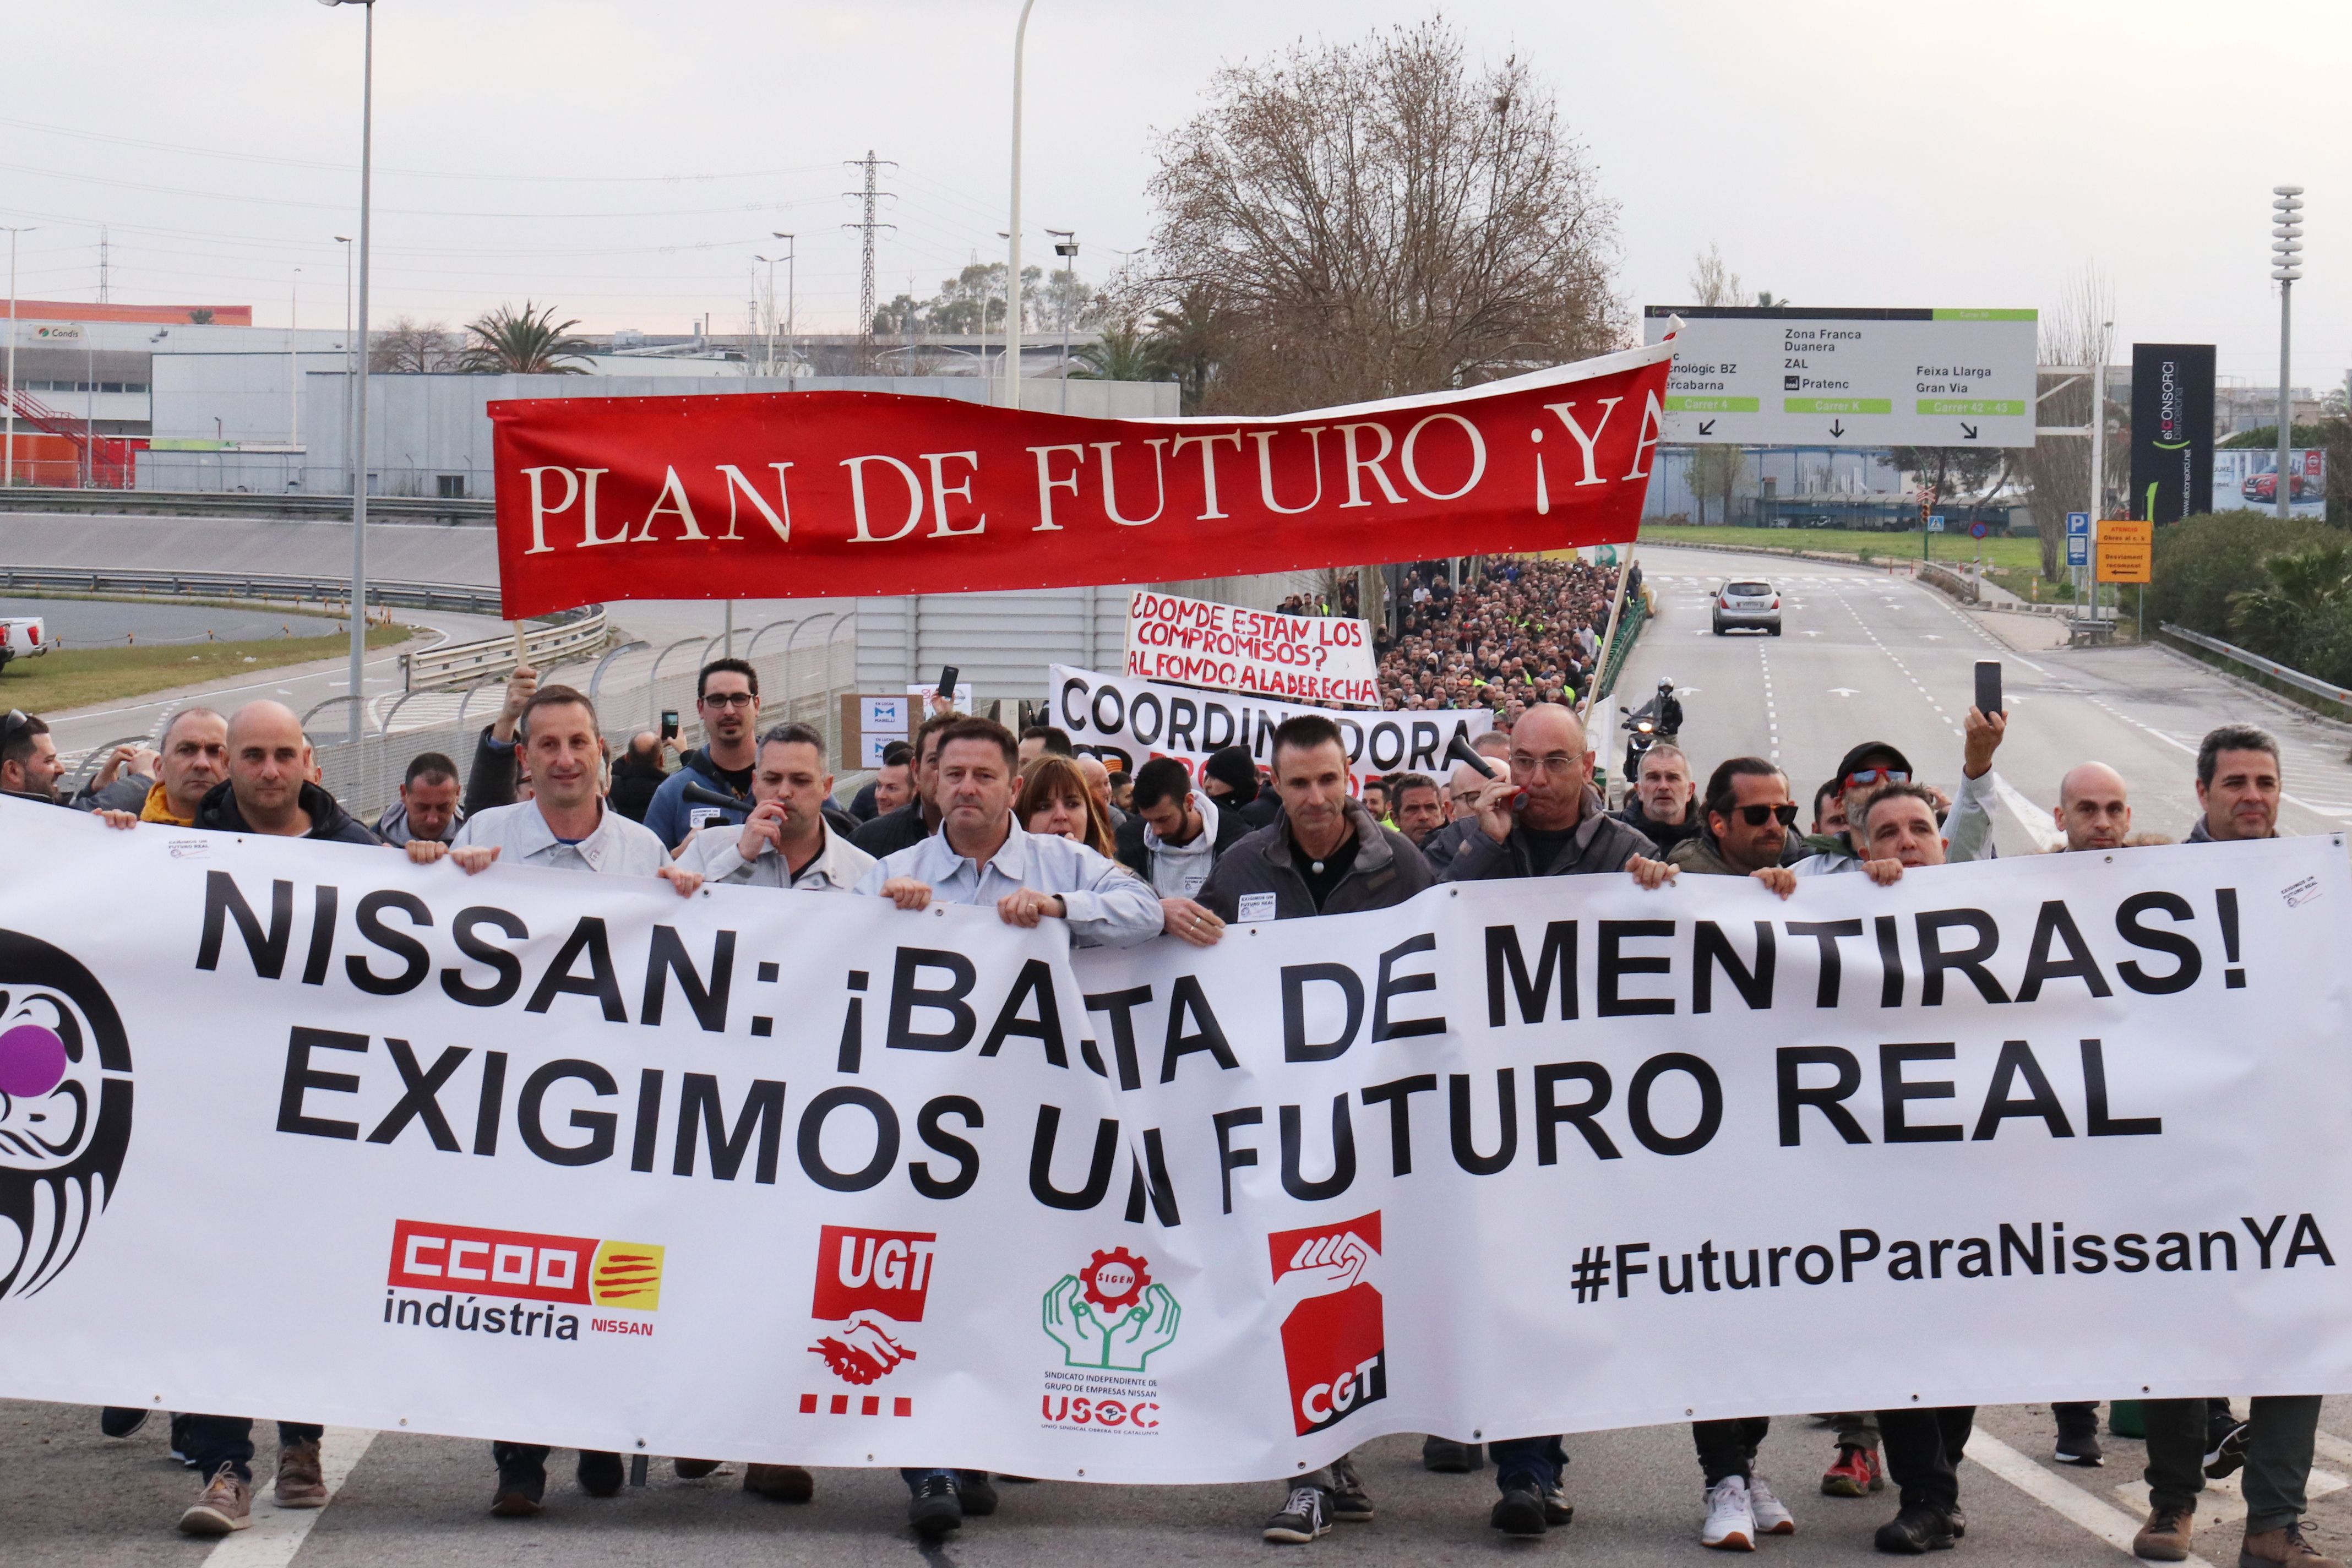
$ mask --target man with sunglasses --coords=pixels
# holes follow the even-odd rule
[[[1928,794],[1938,801],[1946,862],[1961,863],[1993,858],[1991,807],[2000,786],[1990,764],[2006,733],[2006,713],[1985,714],[1971,706],[1965,720],[1962,776],[1958,793],[1947,801],[1932,788]],[[1846,830],[1832,837],[1808,840],[1808,847],[1819,852],[1807,864],[1811,872],[1856,869],[1865,859],[1856,828],[1875,795],[1892,784],[1919,783],[1918,775],[1900,751],[1884,742],[1870,742],[1852,749],[1842,761],[1835,777]]]
[[[656,790],[643,819],[666,847],[675,850],[698,829],[726,816],[718,806],[688,804],[684,794],[689,783],[742,800],[749,811],[758,749],[756,743],[760,709],[757,671],[748,660],[728,658],[711,661],[699,670],[696,707],[707,743],[683,755],[681,766]]]
[[[1509,781],[1480,792],[1475,824],[1443,876],[1453,882],[1629,871],[1643,888],[1657,888],[1675,873],[1664,862],[1647,858],[1651,840],[1610,813],[1591,781],[1594,759],[1578,716],[1561,704],[1541,703],[1530,706],[1510,729]],[[1574,1518],[1561,1481],[1568,1457],[1559,1435],[1489,1440],[1500,1495],[1490,1515],[1490,1525],[1513,1537],[1538,1537]]]

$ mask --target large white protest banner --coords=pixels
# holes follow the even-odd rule
[[[1402,770],[1444,774],[1445,752],[1454,738],[1469,739],[1494,729],[1492,711],[1486,709],[1350,711],[1210,692],[1056,665],[1049,668],[1048,721],[1063,728],[1080,749],[1111,755],[1131,768],[1157,754],[1176,757],[1196,774],[1207,755],[1224,747],[1242,745],[1257,763],[1272,763],[1272,733],[1285,720],[1303,712],[1320,712],[1339,727],[1356,783]]]
[[[916,914],[852,896],[663,886],[529,869],[415,868],[383,850],[139,826],[0,801],[0,1393],[661,1453],[821,1464],[948,1464],[1091,1480],[1197,1482],[1288,1475],[1391,1430],[1502,1437],[1708,1416],[1989,1401],[2352,1390],[2352,1166],[2345,964],[2351,894],[2342,838],[2146,849],[1809,880],[1785,903],[1746,879],[1692,878],[1652,894],[1618,877],[1444,886],[1381,913],[1231,928],[1220,945],[1081,952],[961,907]]]
[[[1286,615],[1143,590],[1131,594],[1126,625],[1124,674],[1132,678],[1208,687],[1276,699],[1324,704],[1379,707],[1381,700],[1369,623],[1361,618]]]

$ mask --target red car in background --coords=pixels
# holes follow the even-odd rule
[[[2250,475],[2242,484],[2242,495],[2244,500],[2255,501],[2274,501],[2276,498],[2276,476],[2273,471]],[[2300,472],[2291,474],[2290,501],[2300,500],[2315,489],[2317,482]]]

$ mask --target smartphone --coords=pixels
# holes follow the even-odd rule
[[[952,701],[957,695],[958,667],[945,665],[941,671],[937,694]]]
[[[2000,660],[1978,660],[1975,666],[1975,705],[1979,711],[1989,716],[2002,711],[2002,666]]]
[[[679,733],[679,714],[677,710],[663,710],[660,716],[660,734],[664,740],[676,739]]]

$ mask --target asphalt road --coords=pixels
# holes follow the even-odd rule
[[[1485,1527],[1493,1472],[1443,1478],[1419,1468],[1417,1441],[1402,1435],[1373,1442],[1361,1463],[1381,1516],[1302,1550],[1263,1545],[1256,1529],[1279,1498],[1275,1484],[1150,1489],[1055,1483],[1003,1487],[1004,1509],[939,1548],[924,1549],[904,1527],[904,1489],[888,1471],[822,1469],[815,1501],[794,1508],[746,1496],[732,1467],[703,1481],[679,1481],[657,1460],[649,1485],[601,1502],[579,1494],[559,1453],[546,1514],[529,1522],[490,1521],[487,1444],[416,1436],[330,1433],[330,1478],[348,1472],[327,1510],[284,1515],[259,1502],[256,1529],[217,1545],[178,1538],[171,1527],[198,1482],[168,1458],[161,1422],[123,1443],[101,1438],[91,1409],[0,1401],[0,1458],[16,1480],[0,1490],[0,1561],[63,1568],[161,1563],[230,1568],[542,1563],[710,1568],[736,1564],[1139,1564],[1309,1560],[1412,1564],[1533,1558],[1619,1565],[1700,1560],[1701,1480],[1683,1426],[1576,1436],[1570,1443],[1577,1523],[1538,1543],[1509,1543]],[[2178,836],[2190,822],[2195,743],[2214,723],[2248,719],[2273,729],[2285,745],[2289,831],[2316,833],[2352,824],[2352,738],[2152,649],[2053,649],[2046,622],[1963,611],[1906,578],[1853,568],[1706,552],[1657,551],[1647,561],[1662,607],[1628,668],[1625,690],[1639,693],[1667,674],[1684,689],[1686,745],[1701,770],[1736,752],[1779,756],[1808,793],[1855,740],[1890,739],[1934,782],[1954,778],[1976,658],[2002,658],[2014,726],[1997,764],[2009,789],[1996,826],[2002,854],[2032,852],[2063,769],[2084,757],[2109,761],[2132,783],[2140,826]],[[1983,1412],[1961,1479],[1970,1531],[1955,1559],[2001,1566],[2122,1563],[2138,1517],[2140,1444],[2110,1436],[2104,1470],[2052,1464],[2047,1409],[2011,1405]],[[1801,1415],[1780,1417],[1759,1461],[1798,1516],[1798,1534],[1765,1542],[1762,1556],[1790,1563],[1875,1561],[1870,1533],[1893,1512],[1892,1493],[1862,1501],[1819,1497],[1815,1479],[1832,1456],[1830,1434]],[[2323,1550],[2352,1542],[2352,1400],[2329,1400],[2324,1421],[2310,1523]],[[1783,583],[1786,636],[1713,638],[1703,595],[1726,572]],[[2234,1498],[2217,1489],[2200,1516],[2204,1557],[2226,1564],[2235,1553]],[[268,1334],[269,1305],[221,1302],[224,1333]],[[716,605],[656,608],[659,625],[716,626]],[[1889,1326],[1823,1317],[1822,1343]],[[277,1246],[267,1227],[236,1229],[239,1247]],[[257,1468],[266,1483],[273,1448],[266,1423]],[[1693,1356],[1738,1353],[1741,1347],[1693,1344]]]
[[[2282,829],[2305,835],[2352,826],[2352,732],[2223,681],[2190,660],[2154,647],[2053,648],[2052,617],[1963,609],[1940,593],[1882,570],[1710,551],[1662,548],[1645,556],[1644,574],[1658,592],[1660,612],[1632,654],[1619,689],[1632,702],[1670,677],[1681,690],[1686,722],[1681,741],[1700,777],[1725,756],[1758,753],[1781,762],[1805,805],[1853,743],[1883,739],[1903,750],[1927,782],[1954,788],[1961,762],[1960,723],[1973,699],[1975,661],[2000,658],[2011,722],[1996,763],[2008,809],[1995,816],[2000,853],[2026,853],[2045,843],[2061,776],[2080,761],[2099,760],[2116,767],[2132,789],[2136,829],[2183,837],[2195,818],[2194,755],[2201,736],[2222,722],[2257,722],[2281,739],[2286,794]],[[1783,636],[1710,634],[1706,597],[1726,574],[1768,577],[1783,588]]]
[[[0,617],[40,616],[51,643],[67,649],[124,646],[129,638],[140,645],[273,639],[287,636],[301,637],[332,635],[345,623],[331,618],[267,608],[241,608],[144,601],[0,596]]]

